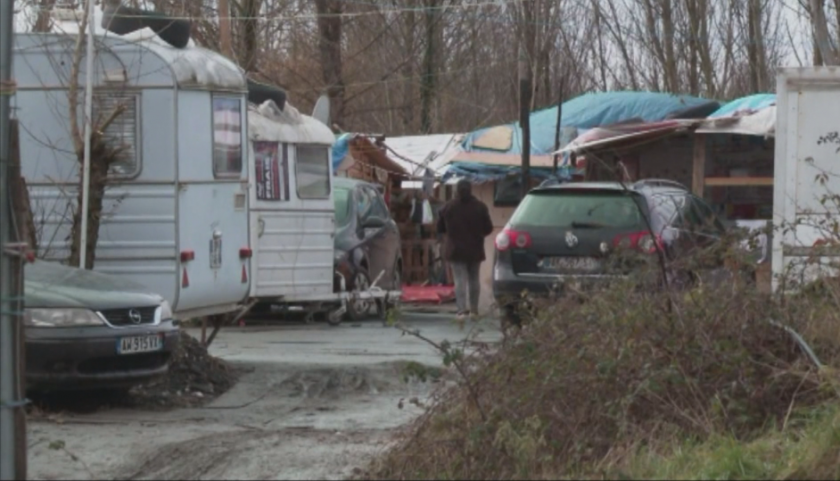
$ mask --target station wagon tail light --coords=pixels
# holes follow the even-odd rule
[[[180,256],[181,262],[186,262],[191,261],[195,259],[195,254],[193,250],[183,250],[185,251],[181,251]]]
[[[240,249],[239,253],[240,259],[248,259],[252,257],[252,249],[247,247],[244,247]]]
[[[644,253],[652,254],[664,247],[660,236],[654,235],[647,231],[642,231],[628,234],[621,234],[614,239],[613,243],[615,247],[625,249],[630,248],[634,248]]]
[[[521,249],[529,248],[533,242],[529,233],[508,228],[505,228],[502,232],[498,234],[495,240],[496,249],[500,251],[505,251],[512,246]]]

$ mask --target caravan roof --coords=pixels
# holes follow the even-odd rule
[[[313,144],[332,145],[335,141],[335,137],[332,131],[323,123],[310,116],[302,114],[294,107],[287,102],[281,111],[271,99],[258,106],[249,102],[249,113],[248,118],[250,139],[254,141],[270,141],[300,144]]]
[[[103,15],[101,8],[97,4],[94,8],[94,34],[100,38],[99,44],[113,50],[135,45],[139,46],[155,54],[168,68],[175,82],[180,87],[212,87],[244,91],[247,87],[244,72],[233,62],[220,54],[198,46],[190,39],[185,48],[179,49],[168,44],[149,28],[144,28],[125,35],[118,35],[101,27]],[[65,11],[56,19],[53,29],[56,33],[47,36],[77,35],[80,33],[80,25],[75,16],[81,11]],[[140,67],[142,71],[149,71],[154,65]]]

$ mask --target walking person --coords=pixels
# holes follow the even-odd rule
[[[487,206],[472,194],[470,181],[461,179],[456,186],[456,198],[448,202],[440,211],[437,226],[438,233],[444,234],[444,258],[452,265],[454,279],[458,319],[463,319],[469,315],[477,318],[478,312],[480,289],[479,271],[481,263],[485,260],[484,239],[493,232],[493,226]]]

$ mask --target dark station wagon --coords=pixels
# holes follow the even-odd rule
[[[564,290],[564,286],[571,284],[585,286],[633,274],[639,262],[650,264],[660,253],[671,260],[716,243],[727,231],[709,205],[678,183],[665,180],[644,180],[626,186],[616,182],[577,182],[534,188],[522,201],[501,233],[496,237],[493,276],[493,290],[496,301],[508,319],[517,321],[516,305],[524,290],[537,296]],[[616,253],[630,250],[638,254],[635,263],[619,262]]]

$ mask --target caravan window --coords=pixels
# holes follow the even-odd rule
[[[302,199],[319,199],[328,198],[330,193],[330,175],[329,154],[327,146],[305,145],[298,145],[297,148],[296,166],[295,171],[298,197]]]
[[[289,201],[287,159],[287,145],[283,144],[281,160],[280,155],[280,150],[278,142],[253,141],[254,157],[256,196],[258,200],[275,201]]]
[[[94,93],[92,119],[94,129],[103,131],[105,142],[116,152],[116,159],[111,165],[109,173],[115,176],[124,177],[132,177],[140,173],[140,156],[138,143],[139,107],[139,94],[132,92],[108,91],[99,91]]]
[[[241,99],[235,98],[213,97],[213,167],[215,176],[222,177],[240,176],[242,168],[242,136]]]

